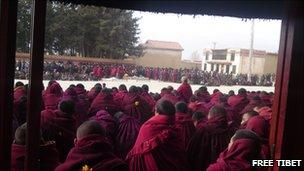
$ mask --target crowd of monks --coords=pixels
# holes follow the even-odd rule
[[[154,67],[146,67],[130,64],[99,63],[87,62],[72,62],[52,61],[54,62],[44,61],[44,71],[43,76],[44,80],[76,80],[80,81],[89,80],[100,80],[104,78],[109,78],[114,77],[121,80],[126,74],[130,77],[136,76],[137,77],[144,77],[151,80],[158,80],[168,82],[180,83],[181,77],[186,75],[192,84],[198,84],[210,86],[221,85],[250,85],[269,86],[273,86],[275,78],[275,74],[267,74],[259,76],[257,75],[251,75],[249,80],[247,74],[237,74],[221,72],[216,70],[212,72],[202,70],[197,68],[189,69],[182,68],[178,69]],[[29,61],[17,61],[15,77],[17,79],[28,79],[29,75]]]
[[[88,91],[82,84],[70,85],[64,92],[58,82],[51,81],[42,93],[41,132],[41,143],[38,157],[40,170],[47,171],[72,171],[76,170],[89,171],[127,170],[136,171],[168,171],[172,170],[189,171],[232,171],[263,170],[250,164],[253,160],[270,158],[268,142],[270,121],[272,114],[273,93],[261,91],[249,92],[242,88],[235,94],[232,90],[227,95],[216,89],[210,94],[204,85],[193,93],[187,77],[183,77],[179,88],[175,91],[171,86],[163,88],[159,94],[150,93],[148,85],[126,87],[123,83],[118,87],[107,88],[105,84],[97,84]],[[11,167],[13,171],[24,171],[25,149],[25,142],[27,129],[26,120],[27,86],[18,81],[15,86],[14,95],[14,140],[12,144],[12,162]]]

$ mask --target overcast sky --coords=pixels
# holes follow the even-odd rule
[[[148,39],[154,40],[171,41],[179,42],[184,49],[183,54],[183,58],[189,58],[194,51],[198,51],[201,54],[203,48],[212,48],[213,46],[212,42],[216,42],[216,48],[250,48],[251,21],[249,20],[245,21],[239,18],[212,16],[206,16],[198,15],[194,17],[190,15],[164,14],[160,13],[141,12],[135,11],[134,16],[142,18],[139,20],[140,38],[140,43],[144,43]],[[280,34],[281,24],[281,20],[263,20],[255,19],[254,45],[254,49],[265,50],[269,52],[278,52]]]

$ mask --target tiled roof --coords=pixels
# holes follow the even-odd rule
[[[182,51],[183,49],[181,45],[177,42],[162,41],[152,40],[148,40],[143,44],[146,48],[163,49],[174,50],[178,50]]]

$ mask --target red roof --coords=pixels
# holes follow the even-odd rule
[[[182,51],[183,49],[181,45],[177,42],[162,41],[154,40],[147,40],[144,45],[144,46],[148,48],[159,49],[176,50]]]

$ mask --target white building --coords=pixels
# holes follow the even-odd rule
[[[202,66],[202,70],[207,71],[212,71],[224,73],[241,74],[249,74],[249,49],[235,49],[231,48],[229,49],[204,49],[203,51]],[[263,74],[274,73],[276,72],[277,58],[277,54],[272,53],[268,53],[265,51],[258,50],[254,50],[252,57],[252,74],[256,74],[261,75]]]

